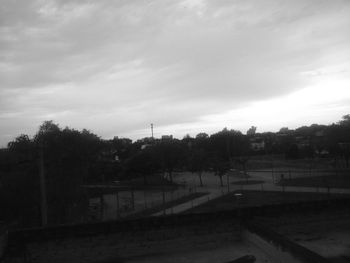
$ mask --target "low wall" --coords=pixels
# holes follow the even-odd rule
[[[110,253],[117,257],[118,253],[125,250],[125,242],[135,247],[144,246],[158,242],[174,240],[185,242],[182,238],[192,236],[203,236],[215,233],[221,235],[226,239],[240,239],[240,222],[246,222],[256,216],[267,216],[287,214],[306,214],[324,210],[331,211],[338,209],[349,210],[350,198],[307,202],[300,202],[292,204],[282,204],[259,207],[249,207],[228,211],[200,214],[182,214],[160,217],[155,217],[131,220],[124,220],[86,224],[68,225],[10,231],[8,235],[7,250],[8,257],[22,257],[24,262],[28,257],[34,262],[40,262],[34,258],[40,258],[40,254],[54,262],[52,255],[57,255],[56,262],[67,262],[67,257],[74,255],[85,255],[87,260],[96,257],[100,258],[99,254]],[[292,242],[272,231],[267,232],[262,228],[255,225],[247,225],[250,235],[246,233],[246,238],[256,240],[257,244],[278,244],[271,247],[278,251],[279,246],[293,255],[299,255],[295,258],[302,261],[289,261],[292,262],[326,262],[322,257],[318,258],[319,261],[306,261],[311,254],[312,259],[318,255]],[[66,260],[59,260],[59,257],[63,258]]]
[[[270,256],[274,259],[274,262],[286,263],[329,263],[329,261],[321,256],[310,250],[292,241],[268,228],[264,226],[256,224],[246,224],[244,229],[242,232],[242,239],[245,241],[253,244],[264,251]]]
[[[5,256],[5,254],[7,247],[7,231],[5,227],[0,227],[0,263],[1,261]]]
[[[9,236],[9,258],[16,258],[17,262],[50,262],[54,263],[65,262],[118,262],[119,257],[140,256],[147,254],[166,253],[170,249],[178,251],[185,250],[194,244],[203,244],[216,247],[222,243],[240,240],[240,221],[217,214],[213,214],[206,217],[199,215],[182,215],[150,218],[137,220],[105,222],[104,223],[53,227],[29,229],[11,232]]]

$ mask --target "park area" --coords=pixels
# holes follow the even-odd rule
[[[188,211],[195,212],[208,212],[234,209],[240,207],[287,203],[303,201],[322,200],[333,198],[338,198],[343,194],[350,194],[350,178],[348,169],[332,169],[330,160],[287,160],[275,158],[273,167],[268,166],[270,159],[263,157],[259,159],[248,160],[247,167],[256,169],[248,170],[231,169],[221,178],[211,171],[206,171],[200,174],[183,171],[174,172],[172,184],[164,175],[154,175],[148,177],[148,184],[144,184],[142,178],[117,183],[99,190],[90,199],[90,212],[92,220],[112,220],[120,218],[133,218],[174,214]]]
[[[350,175],[349,171],[333,171],[332,174],[320,175],[310,176],[306,177],[302,177],[289,179],[285,179],[281,180],[280,185],[291,186],[302,186],[311,187],[334,188],[350,188]]]
[[[239,190],[227,194],[221,197],[211,200],[186,212],[189,213],[203,213],[223,211],[236,209],[246,207],[254,207],[259,206],[280,204],[295,203],[302,201],[310,201],[325,200],[343,197],[350,197],[350,195],[336,194],[319,193],[297,192],[286,192],[268,191],[246,190],[241,191]]]

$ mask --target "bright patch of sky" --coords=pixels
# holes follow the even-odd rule
[[[275,131],[284,126],[293,128],[314,123],[327,124],[338,121],[344,115],[350,113],[350,15],[350,2],[346,0],[302,0],[290,1],[268,0],[264,1],[254,0],[222,1],[196,0],[174,1],[168,0],[102,1],[76,0],[29,0],[23,1],[3,0],[0,4],[0,145],[4,146],[22,132],[32,136],[44,120],[53,120],[61,125],[79,129],[86,128],[105,138],[124,136],[135,139],[150,136],[150,123],[154,123],[156,136],[172,134],[180,138],[188,133],[194,135],[200,132],[214,133],[225,127],[245,131],[252,125],[258,126],[258,131]]]

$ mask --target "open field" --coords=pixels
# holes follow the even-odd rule
[[[246,165],[246,169],[250,170],[263,169],[280,169],[278,168],[297,169],[295,170],[302,169],[322,170],[329,169],[343,169],[347,168],[346,165],[346,161],[342,158],[320,158],[306,159],[308,158],[300,159],[287,159],[282,155],[262,155],[258,156],[251,156],[249,160],[247,161]]]
[[[196,193],[192,193],[186,196],[181,197],[175,200],[167,202],[164,204],[160,204],[156,206],[148,208],[139,212],[132,214],[131,215],[126,217],[127,219],[131,218],[146,217],[161,211],[165,209],[168,209],[174,206],[191,201],[192,200],[203,196],[207,194],[208,193],[204,193],[198,192]]]
[[[237,185],[253,185],[262,184],[265,182],[261,180],[244,180],[240,181],[236,181],[230,184]]]
[[[303,169],[311,167],[315,169],[327,169],[334,168],[335,163],[333,158],[323,158],[305,159],[301,159],[289,160],[285,159],[284,155],[264,155],[260,156],[253,156],[248,160],[247,165],[247,169],[262,169],[266,168],[267,169],[272,168],[287,167],[293,169]],[[339,160],[337,164],[340,168],[344,164]]]
[[[218,211],[236,209],[234,208],[253,206],[260,206],[270,204],[291,203],[306,200],[325,200],[331,198],[335,198],[345,195],[337,194],[311,193],[301,192],[286,192],[266,191],[244,190],[242,191],[236,191],[225,195],[216,199],[211,200],[188,211],[185,213],[202,213]]]
[[[279,185],[290,186],[300,186],[313,187],[334,188],[350,188],[350,176],[349,172],[346,174],[331,175],[319,176],[302,177],[296,178],[280,180]]]

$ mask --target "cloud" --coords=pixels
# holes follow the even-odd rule
[[[180,1],[69,1],[19,1],[4,0],[0,5],[0,119],[3,124],[0,131],[8,136],[0,141],[7,142],[10,135],[14,136],[23,132],[34,133],[41,122],[48,118],[73,127],[91,129],[106,137],[121,134],[136,133],[153,122],[163,129],[196,126],[201,126],[208,116],[235,111],[257,102],[280,98],[309,86],[331,72],[335,81],[340,78],[348,81],[350,58],[348,29],[350,25],[350,2],[338,0],[333,1],[317,0],[283,2],[275,0],[221,1],[192,0]]]

